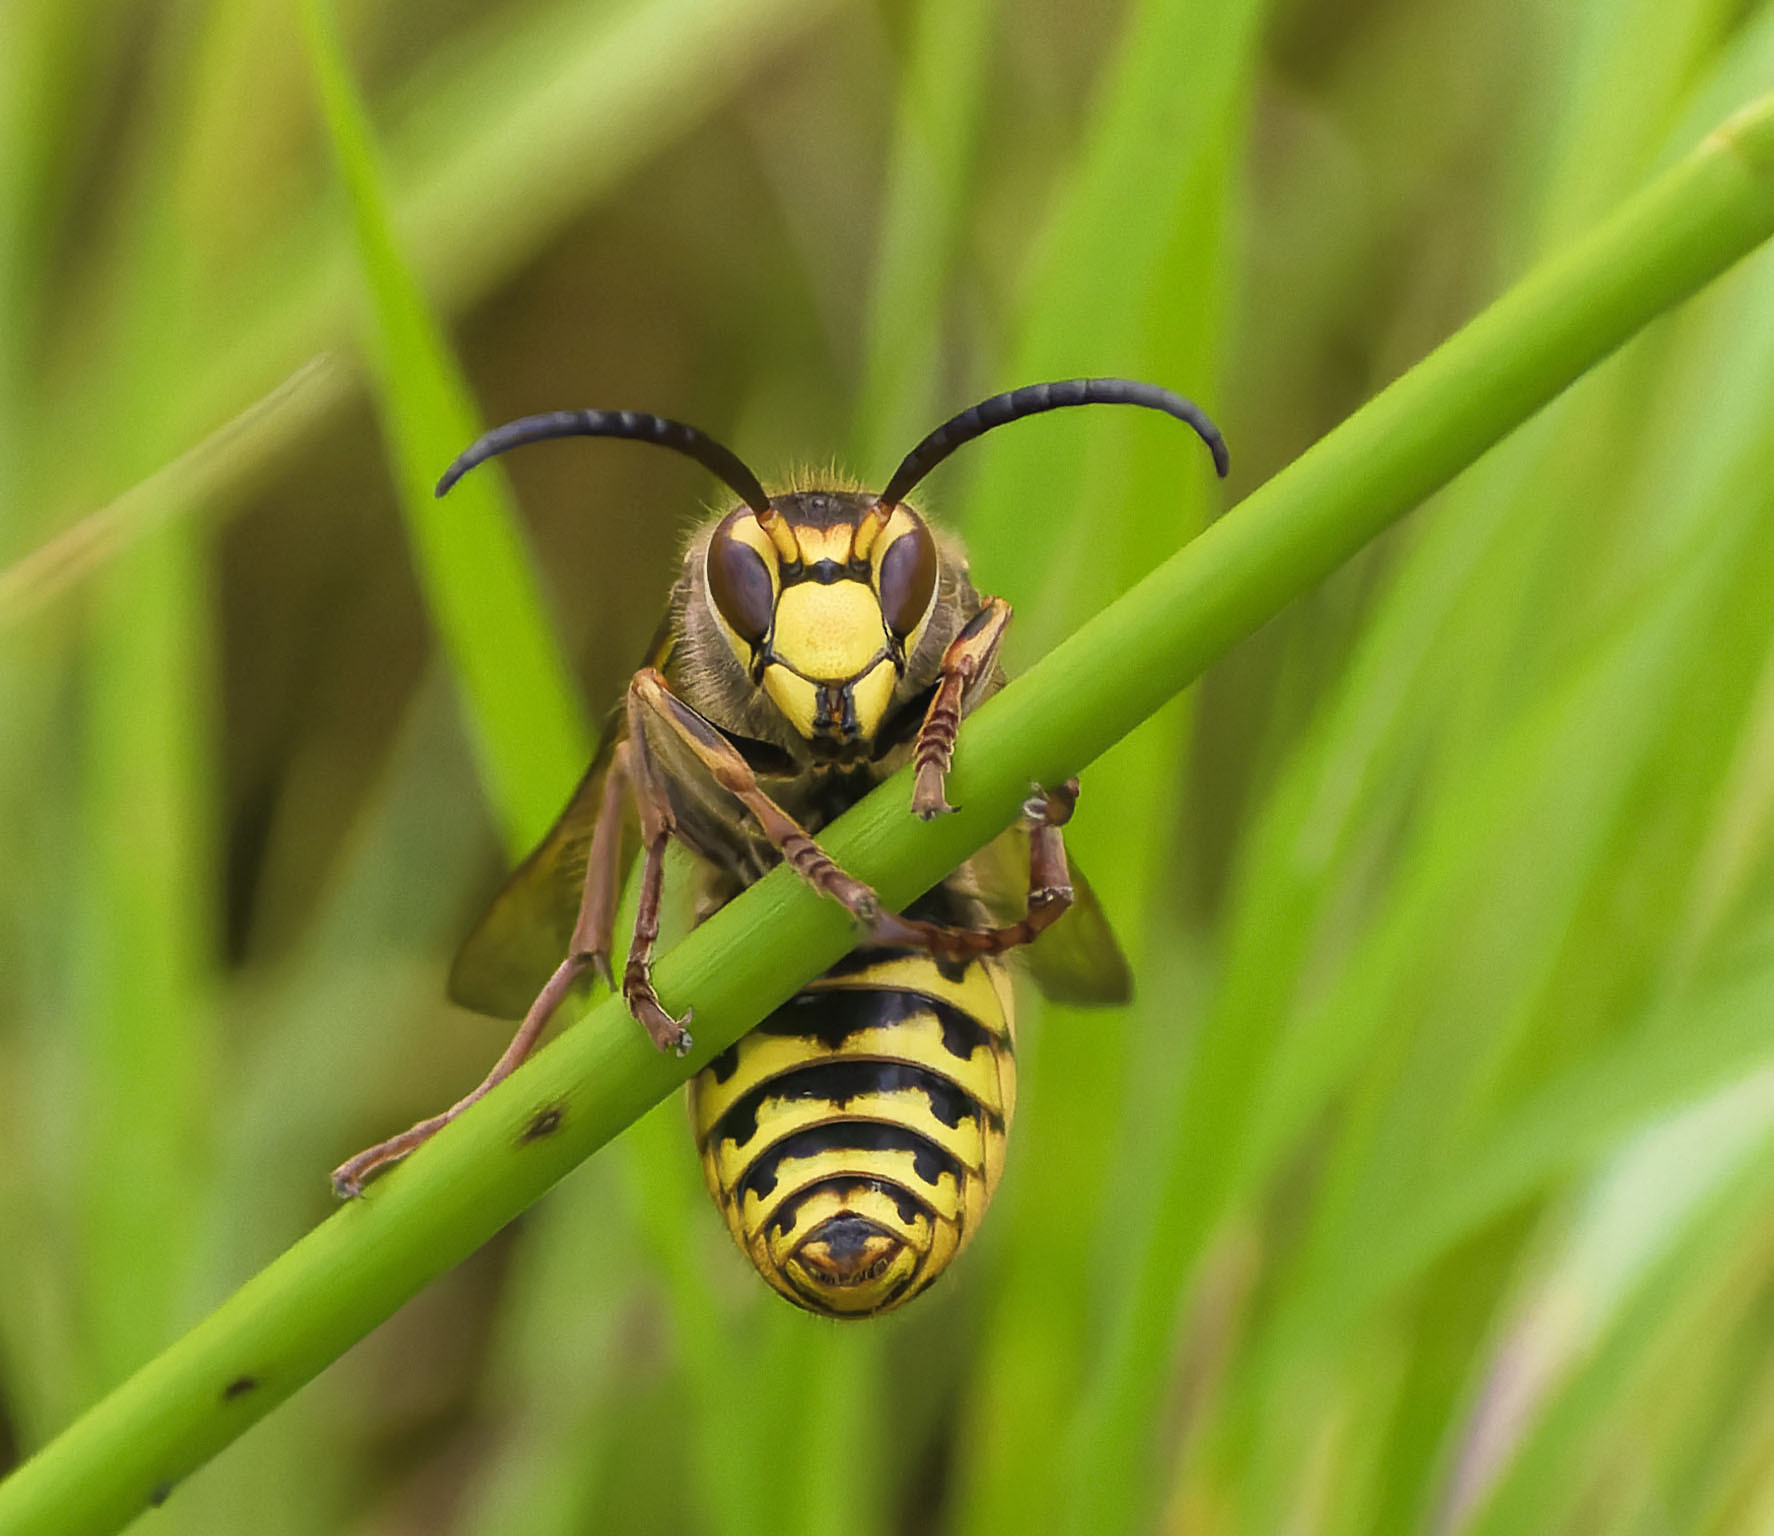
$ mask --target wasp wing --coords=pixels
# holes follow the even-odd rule
[[[507,879],[455,955],[447,987],[451,1000],[471,1010],[505,1018],[521,1018],[567,953],[583,895],[588,854],[614,749],[624,732],[619,710],[609,723],[594,761],[551,830]],[[625,825],[620,858],[625,872],[638,847],[638,833]],[[625,805],[624,818],[632,824],[633,815]]]
[[[606,719],[594,760],[551,830],[507,879],[456,954],[448,981],[448,996],[461,1006],[497,1017],[521,1018],[567,954],[581,905],[590,846],[614,750],[627,733],[625,705],[620,701]],[[618,887],[623,882],[640,845],[633,806],[623,797],[624,826],[619,851]],[[669,614],[657,630],[643,665],[668,666],[674,649],[673,623]]]
[[[1076,1006],[1118,1006],[1132,1000],[1131,970],[1092,888],[1068,853],[1073,899],[1072,907],[1025,950],[1029,972],[1050,1000]],[[1029,875],[1029,843],[1027,831],[1015,825],[974,856],[969,865],[982,900],[998,922],[1015,922],[1026,912]]]

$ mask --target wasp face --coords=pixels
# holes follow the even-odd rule
[[[934,606],[939,564],[935,541],[920,517],[904,505],[883,507],[854,492],[805,492],[778,497],[767,519],[743,507],[722,520],[709,542],[704,572],[708,594],[731,648],[787,720],[810,742],[834,749],[872,741]]]

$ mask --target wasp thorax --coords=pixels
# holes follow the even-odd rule
[[[705,566],[708,594],[734,652],[786,718],[804,737],[838,744],[871,741],[933,607],[939,572],[937,545],[923,521],[906,506],[883,507],[862,494],[842,492],[801,492],[777,497],[764,515],[743,507],[722,520],[709,541]]]

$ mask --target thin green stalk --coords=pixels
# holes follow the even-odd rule
[[[252,463],[260,462],[314,424],[337,401],[347,370],[330,354],[318,354],[243,411],[110,502],[65,527],[0,571],[0,634],[25,622],[70,588],[120,556],[164,526],[220,500]],[[7,424],[7,412],[0,408],[0,424]]]
[[[1700,287],[1774,232],[1774,96],[1734,120],[1566,256],[1538,272],[1052,653],[967,722],[950,788],[960,812],[928,826],[908,815],[909,777],[902,775],[828,829],[828,849],[896,904],[912,899],[1012,819],[1031,779],[1052,782],[1076,772],[1253,631],[1663,310]],[[542,1194],[544,1190],[855,942],[844,913],[777,870],[687,937],[660,961],[656,978],[668,1007],[694,1002],[698,1048],[686,1062],[655,1055],[616,1001],[605,1002],[404,1166],[297,1243],[189,1335],[126,1383],[0,1486],[0,1532],[110,1530],[124,1523]],[[1087,1406],[1095,1488],[1126,1487],[1148,1443],[1155,1405],[1118,1390],[1140,1348],[1164,1348],[1171,1318],[1141,1287],[1142,1305],[1110,1341],[1109,1372]],[[1212,1083],[1197,1082],[1189,1097],[1196,1114],[1213,1115]],[[1177,1275],[1154,1276],[1172,1297]]]
[[[80,981],[62,1015],[77,1061],[73,1179],[81,1273],[76,1293],[86,1339],[85,1386],[95,1392],[121,1381],[185,1325],[196,1211],[184,1190],[200,1172],[211,1145],[210,1080],[218,1041],[210,978],[216,933],[213,720],[208,704],[216,690],[209,551],[197,523],[175,517],[107,571],[94,590],[84,656],[80,776],[82,896],[75,912]],[[178,322],[191,276],[171,208],[181,154],[175,104],[183,88],[185,11],[175,6],[147,59],[146,98],[123,202],[134,255],[118,326],[122,417],[92,447],[94,460],[153,453],[165,441],[169,380],[187,356]],[[173,299],[153,309],[133,299],[148,291]]]
[[[531,25],[491,24],[483,46],[463,45],[406,96],[388,133],[395,213],[424,285],[452,311],[491,289],[566,222],[603,198],[639,165],[722,106],[759,65],[821,18],[830,0],[638,0],[615,7],[567,2],[542,9]],[[332,223],[302,205],[228,272],[215,272],[189,350],[199,360],[166,406],[186,443],[210,434],[314,353],[343,344],[354,273]],[[91,503],[115,500],[167,461],[139,456],[94,470],[83,452],[87,425],[121,414],[109,384],[121,365],[97,336],[63,388],[52,366],[41,443],[34,445],[22,494],[37,504],[30,515],[45,533]],[[213,495],[230,496],[310,419],[350,399],[358,379],[347,369],[311,377],[299,416],[285,422],[287,431],[244,434],[212,467]],[[225,120],[208,127],[209,142],[228,136]],[[215,204],[229,196],[225,187],[198,193]]]

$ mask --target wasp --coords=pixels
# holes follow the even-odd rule
[[[510,877],[455,958],[448,990],[464,1007],[524,1021],[487,1079],[453,1107],[354,1157],[333,1174],[340,1195],[356,1195],[368,1173],[405,1155],[509,1075],[533,1049],[552,1013],[589,972],[621,991],[633,1016],[662,1051],[690,1050],[689,1018],[666,1010],[650,981],[668,843],[675,839],[696,856],[699,916],[706,916],[781,862],[856,918],[860,946],[694,1076],[688,1106],[708,1187],[737,1244],[769,1284],[799,1307],[837,1318],[869,1317],[902,1304],[931,1284],[976,1232],[1001,1176],[1015,1098],[1014,1009],[1005,957],[1026,945],[1036,982],[1060,1001],[1108,1006],[1129,998],[1128,966],[1090,889],[1069,869],[1062,833],[1078,798],[1077,780],[1031,794],[1016,825],[900,914],[821,850],[818,831],[909,761],[915,767],[911,811],[927,820],[950,809],[943,790],[961,719],[1006,681],[997,657],[1012,608],[974,589],[962,545],[907,504],[906,496],[955,449],[997,427],[1044,411],[1093,404],[1128,404],[1162,411],[1195,429],[1223,477],[1229,462],[1221,433],[1194,403],[1155,385],[1113,378],[1040,383],[991,397],[952,417],[911,450],[878,494],[825,483],[768,491],[737,455],[694,427],[643,412],[566,411],[526,417],[483,434],[441,477],[439,497],[475,465],[522,445],[575,435],[649,442],[697,460],[739,499],[692,536],[658,636],[612,717],[596,759],[551,831]],[[634,856],[643,860],[632,940],[619,981],[610,968],[618,894]]]

